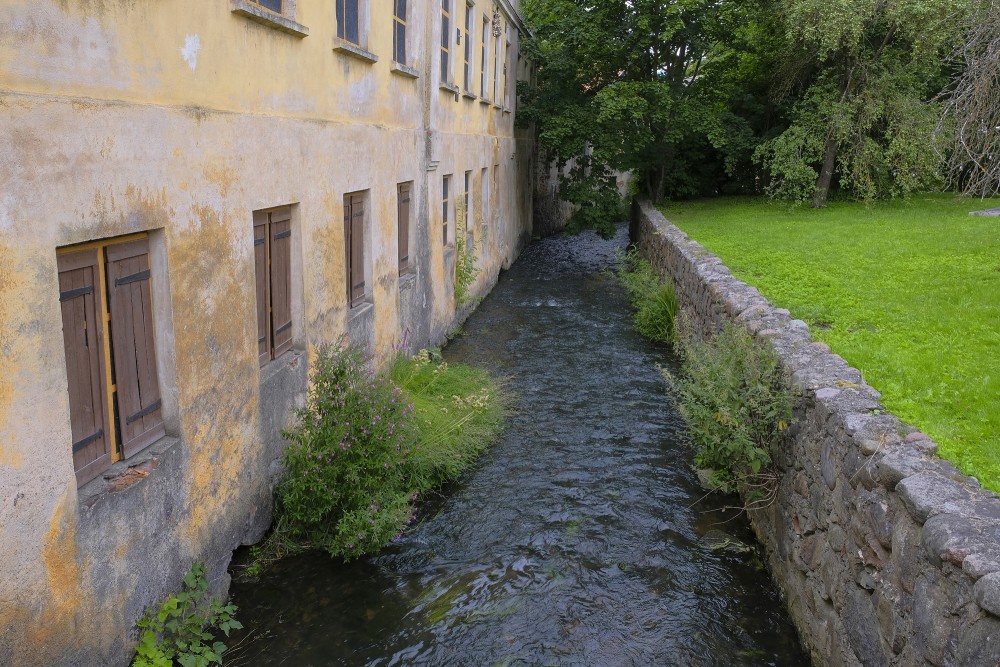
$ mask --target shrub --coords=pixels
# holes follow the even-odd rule
[[[367,368],[367,358],[359,347],[320,346],[310,378],[311,384],[306,406],[297,411],[298,425],[284,434],[290,442],[283,457],[288,474],[278,487],[277,503],[282,532],[292,540],[328,551],[331,555],[348,557],[376,551],[397,534],[413,514],[409,504],[416,491],[408,481],[408,462],[415,439],[413,407],[401,389],[387,377]]]
[[[768,482],[772,450],[779,445],[792,417],[792,397],[775,353],[768,345],[755,341],[745,329],[728,323],[722,332],[706,342],[688,331],[679,336],[678,348],[682,371],[674,383],[680,400],[680,410],[688,423],[695,450],[695,465],[715,470],[715,481],[726,491],[743,491],[748,501],[758,500],[761,491],[768,493],[774,490]]]
[[[476,253],[478,244],[474,244],[471,248],[466,248],[466,240],[459,237],[456,241],[456,273],[454,291],[456,302],[460,307],[476,299],[471,295],[469,290],[480,273],[480,269],[476,265]]]
[[[633,316],[633,323],[637,331],[644,336],[653,340],[669,343],[676,341],[675,321],[678,308],[677,298],[673,284],[668,281],[662,281],[648,260],[639,256],[637,250],[633,249],[625,253],[619,253],[616,259],[616,272],[621,284],[625,287],[634,311]]]
[[[415,519],[414,502],[423,494],[458,476],[500,434],[511,402],[503,386],[483,370],[442,361],[439,353],[424,350],[413,358],[396,358],[389,374],[378,374],[368,369],[370,359],[358,348],[324,345],[318,351],[306,407],[297,411],[298,425],[284,434],[290,442],[283,457],[288,473],[277,489],[276,522],[267,540],[253,548],[247,572],[252,577],[274,560],[312,547],[346,559],[379,551]]]
[[[237,607],[232,604],[224,605],[213,599],[206,605],[208,587],[204,565],[196,562],[184,577],[182,591],[176,594],[171,594],[155,613],[149,612],[136,623],[142,632],[132,667],[173,667],[175,663],[184,667],[207,667],[212,664],[222,664],[222,656],[227,649],[226,643],[214,640],[213,628],[221,631],[227,638],[231,630],[243,627],[234,617]]]

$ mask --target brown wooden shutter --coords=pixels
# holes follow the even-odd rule
[[[399,273],[402,274],[409,270],[409,242],[410,220],[410,194],[411,188],[409,184],[399,185],[398,196],[398,257]]]
[[[364,199],[362,195],[352,195],[350,199],[350,209],[351,213],[350,226],[350,283],[351,287],[350,302],[352,307],[359,305],[364,302],[366,285],[365,281],[364,258],[364,224],[365,212]]]
[[[270,298],[267,239],[268,213],[255,212],[253,216],[254,224],[254,245],[256,292],[258,353],[260,366],[265,365],[270,359],[271,344],[270,321]]]
[[[270,213],[270,286],[272,337],[275,358],[291,348],[292,344],[291,275],[291,212],[288,207]]]
[[[107,421],[103,328],[100,316],[102,312],[97,250],[88,250],[58,256],[59,284],[69,396],[73,461],[78,484],[82,485],[99,475],[112,464],[111,439]]]
[[[111,319],[111,332],[119,423],[121,434],[122,456],[128,458],[164,435],[160,393],[156,368],[148,244],[146,238],[135,241],[107,246],[106,250],[108,287]]]

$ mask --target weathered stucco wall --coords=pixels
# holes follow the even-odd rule
[[[996,667],[1000,662],[1000,501],[994,493],[982,490],[976,480],[961,475],[950,463],[934,457],[936,446],[928,437],[883,411],[877,391],[865,384],[859,372],[810,336],[806,324],[771,306],[755,289],[733,278],[721,261],[670,223],[648,201],[633,204],[632,236],[644,256],[675,283],[682,305],[706,332],[717,331],[725,321],[739,322],[760,339],[773,345],[798,395],[790,443],[773,457],[781,478],[776,500],[766,509],[750,512],[755,531],[767,551],[770,568],[782,589],[795,622],[817,665]]]
[[[270,522],[271,495],[282,444],[280,432],[303,397],[309,360],[317,344],[348,334],[386,361],[405,339],[412,348],[441,342],[455,321],[454,281],[441,238],[440,175],[454,173],[453,198],[466,169],[473,171],[475,193],[481,193],[481,168],[498,166],[487,207],[489,235],[481,247],[475,293],[485,293],[531,235],[531,137],[514,131],[513,112],[439,89],[440,5],[409,2],[406,72],[392,65],[392,2],[375,2],[363,15],[364,51],[360,58],[337,49],[335,2],[285,1],[293,31],[249,19],[240,0],[0,0],[0,376],[0,663],[7,665],[113,665],[128,662],[140,613],[175,590],[193,560],[206,561],[215,590],[223,593],[232,549],[257,540]],[[157,367],[168,436],[79,489],[74,476],[56,248],[143,232],[149,235]],[[286,205],[292,209],[292,350],[262,368],[258,367],[252,211]],[[342,197],[366,191],[367,306],[350,309],[347,299]],[[397,261],[397,184],[413,181],[412,274],[400,278]],[[517,53],[517,20],[502,1],[512,35],[511,80],[528,67]],[[476,21],[492,13],[494,3],[476,0]]]

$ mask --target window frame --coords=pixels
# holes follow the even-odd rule
[[[452,174],[447,174],[442,177],[442,214],[443,246],[449,246],[449,226],[450,184],[452,178]]]
[[[398,271],[400,276],[408,275],[415,272],[414,264],[411,258],[411,249],[413,245],[413,203],[414,181],[408,181],[397,184],[397,249]]]
[[[393,0],[393,53],[392,58],[395,63],[402,65],[407,65],[407,57],[406,44],[408,20],[407,14],[409,7],[407,0]],[[400,14],[400,6],[402,6],[402,17]],[[402,39],[400,44],[400,32]]]
[[[474,42],[473,36],[474,16],[474,12],[475,6],[473,0],[466,0],[465,5],[466,13],[462,33],[464,42],[463,47],[463,90],[468,93],[472,94],[472,89],[474,73],[474,64],[475,54],[473,50]]]
[[[345,193],[343,197],[345,266],[345,278],[347,306],[350,311],[371,303],[370,252],[368,240],[368,231],[371,226],[369,215],[369,190]],[[362,279],[356,282],[358,276]]]
[[[489,51],[491,31],[490,28],[490,20],[488,16],[483,16],[483,38],[481,46],[480,81],[480,98],[484,100],[488,99],[487,93],[489,89]]]
[[[451,41],[450,37],[451,29],[451,0],[441,0],[441,29],[440,52],[440,75],[442,84],[451,84]]]
[[[336,30],[336,34],[338,39],[360,48],[364,47],[364,43],[362,27],[362,0],[335,0]],[[350,39],[348,28],[352,27],[348,23],[348,5],[352,5],[354,9],[354,23],[353,27],[356,33],[356,40]]]
[[[279,16],[286,16],[285,11],[286,0],[276,0],[279,8],[276,10],[264,4],[266,2],[274,2],[275,0],[245,0],[250,4],[257,6],[264,10],[271,12]]]

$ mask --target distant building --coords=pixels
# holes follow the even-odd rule
[[[232,550],[259,539],[268,525],[284,427],[304,397],[308,364],[317,344],[347,335],[386,361],[404,341],[413,349],[441,342],[455,320],[456,234],[467,238],[481,270],[471,292],[483,294],[531,235],[533,145],[529,133],[514,130],[515,80],[530,74],[518,48],[524,29],[513,0],[0,0],[0,564],[0,665],[118,665],[131,658],[137,617],[175,590],[193,560],[206,562],[214,587],[222,591]]]

